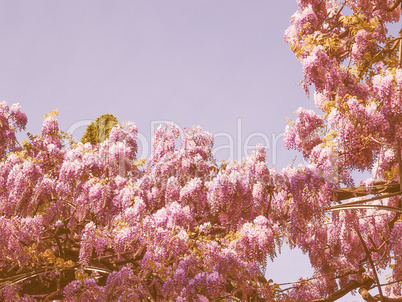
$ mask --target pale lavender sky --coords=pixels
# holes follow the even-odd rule
[[[64,130],[81,121],[92,120],[104,113],[112,113],[120,120],[134,121],[145,138],[149,139],[153,120],[170,120],[183,127],[199,125],[213,134],[228,133],[233,139],[235,160],[239,156],[238,147],[240,143],[242,155],[245,139],[258,132],[249,143],[263,142],[261,133],[268,137],[268,165],[276,164],[280,170],[293,161],[294,153],[284,151],[281,135],[286,125],[286,117],[294,117],[293,112],[300,106],[312,108],[312,100],[308,101],[301,87],[295,84],[302,80],[302,68],[283,40],[283,34],[289,23],[290,17],[297,9],[296,0],[278,1],[196,0],[66,1],[0,1],[0,100],[10,103],[19,102],[28,117],[28,132],[39,133],[44,114],[58,107],[60,128]],[[307,258],[297,253],[290,254],[285,250],[286,258],[276,265],[268,267],[268,277],[280,282],[291,281],[310,274]],[[229,140],[221,136],[216,143],[227,145]],[[238,132],[241,121],[241,139]],[[275,140],[280,138],[275,148]]]
[[[94,119],[104,113],[113,113],[120,121],[127,120],[134,121],[145,138],[150,138],[152,121],[165,120],[173,121],[182,127],[200,126],[213,134],[228,133],[233,137],[233,159],[243,155],[246,138],[256,132],[264,133],[269,141],[268,162],[282,168],[292,161],[294,155],[284,155],[281,135],[286,125],[286,117],[294,117],[293,113],[299,106],[312,107],[312,101],[307,101],[302,88],[296,84],[302,80],[302,68],[283,40],[283,34],[289,23],[290,17],[297,9],[296,1],[181,0],[157,1],[37,1],[0,1],[0,100],[10,103],[19,102],[29,118],[28,131],[35,133],[40,131],[44,114],[58,107],[60,128],[66,130],[78,121]],[[263,137],[257,134],[248,144],[265,143]],[[216,138],[217,145],[229,145],[228,139],[222,136]],[[220,157],[230,156],[227,151],[220,151]],[[241,138],[238,130],[240,122],[241,118]]]

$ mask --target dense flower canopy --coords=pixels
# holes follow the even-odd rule
[[[228,162],[218,166],[212,155],[213,137],[198,127],[185,130],[178,148],[179,129],[172,125],[159,128],[156,133],[151,157],[146,161],[136,158],[137,145],[136,140],[137,128],[133,123],[117,124],[102,143],[95,144],[75,142],[59,131],[55,112],[46,116],[41,134],[30,137],[30,141],[24,141],[18,149],[5,155],[0,165],[1,255],[1,293],[5,300],[49,298],[71,300],[85,300],[89,297],[96,300],[182,300],[233,299],[264,300],[274,297],[275,291],[272,282],[265,279],[264,270],[267,257],[274,258],[278,247],[286,236],[293,242],[304,242],[308,223],[320,220],[329,199],[330,188],[322,179],[318,170],[311,166],[289,169],[283,174],[267,167],[264,147],[258,145],[252,155],[241,162]],[[4,126],[1,131],[15,131],[10,122],[8,129]],[[307,201],[307,191],[311,195]]]
[[[400,194],[402,186],[398,186],[392,194],[387,195],[389,186],[400,182],[402,173],[401,162],[402,122],[402,27],[398,37],[389,34],[389,25],[400,20],[401,0],[347,1],[332,1],[298,0],[300,9],[291,17],[291,24],[285,33],[285,40],[303,65],[304,87],[307,93],[314,91],[314,101],[318,110],[314,111],[301,108],[297,110],[298,119],[286,128],[286,146],[300,151],[309,163],[320,170],[325,180],[337,187],[355,185],[351,173],[355,170],[372,172],[372,178],[365,180],[362,188],[355,188],[354,193],[365,188],[366,193],[354,196],[381,193],[378,184],[383,188],[381,195],[375,198],[353,201],[347,205],[350,209],[340,212],[333,212],[326,227],[322,226],[321,230],[305,250],[311,255],[315,252],[324,255],[325,259],[310,258],[316,275],[326,277],[315,279],[312,286],[302,283],[289,294],[294,298],[304,300],[317,299],[334,293],[350,291],[354,279],[363,298],[368,301],[390,301],[401,297],[402,264],[400,244],[402,221],[400,216],[402,204]],[[384,287],[379,285],[378,272],[387,268],[391,273]],[[366,290],[378,289],[378,295],[374,297]],[[332,209],[346,209],[341,205],[332,205]],[[362,209],[350,210],[352,205]],[[335,199],[342,200],[334,194]]]
[[[101,135],[78,142],[59,129],[55,111],[45,115],[42,132],[21,143],[17,142],[15,132],[25,128],[27,118],[17,103],[10,108],[4,101],[0,106],[0,300],[11,301],[66,300],[65,301],[332,301],[355,289],[368,301],[401,301],[402,259],[402,228],[400,187],[389,194],[390,186],[400,182],[402,102],[401,40],[387,35],[387,23],[399,21],[400,1],[338,1],[298,0],[300,10],[294,14],[284,37],[303,65],[305,90],[315,87],[314,100],[321,113],[301,108],[297,110],[298,119],[286,128],[285,146],[301,151],[307,164],[290,165],[281,172],[267,166],[265,148],[259,144],[250,156],[241,161],[218,164],[212,154],[213,136],[197,126],[180,132],[173,124],[161,127],[155,132],[151,156],[147,160],[137,158],[137,127],[131,121],[120,125],[114,120]],[[298,247],[309,256],[315,274],[308,280],[302,279],[285,289],[269,278],[269,270],[265,273],[266,260],[275,258],[284,242],[292,248]],[[373,177],[355,189],[351,172],[355,170],[372,170]],[[346,189],[349,197],[373,194],[373,198],[343,203]],[[379,286],[378,271],[392,270],[386,285]],[[373,287],[379,290],[378,296],[370,294]]]

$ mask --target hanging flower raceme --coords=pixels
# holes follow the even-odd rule
[[[12,104],[11,110],[6,102],[0,102],[0,141],[2,142],[0,146],[0,159],[9,151],[16,151],[21,149],[16,140],[15,134],[17,130],[24,130],[27,123],[27,116],[21,112],[19,104]]]

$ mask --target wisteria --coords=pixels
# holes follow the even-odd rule
[[[163,300],[204,300],[235,297],[252,297],[268,298],[273,293],[261,270],[268,256],[274,258],[276,244],[280,236],[277,224],[267,216],[273,190],[264,148],[259,145],[251,156],[240,163],[229,163],[217,166],[211,152],[213,142],[211,134],[197,127],[184,131],[180,147],[176,147],[179,130],[172,125],[158,130],[152,156],[145,162],[136,158],[136,128],[134,124],[115,125],[105,140],[95,144],[76,142],[59,130],[55,111],[45,116],[42,132],[21,143],[21,147],[4,156],[0,168],[2,185],[1,196],[1,272],[3,280],[0,290],[4,299],[41,299],[45,297],[66,300],[142,300],[146,299]]]
[[[11,111],[7,103],[3,101],[0,104],[0,141],[2,142],[0,148],[0,156],[4,156],[8,151],[14,151],[19,150],[20,147],[16,139],[16,131],[25,129],[27,122],[27,116],[19,109],[21,108],[19,104],[14,104],[11,109]]]
[[[102,116],[111,123],[101,126],[101,116],[79,142],[59,129],[56,110],[46,114],[41,132],[20,143],[16,138],[16,131],[24,130],[27,120],[19,105],[0,104],[0,301],[68,301],[334,301],[355,290],[365,301],[401,301],[402,269],[402,244],[401,203],[402,77],[401,38],[388,35],[387,24],[399,21],[401,1],[301,1],[284,38],[303,66],[305,92],[314,91],[315,110],[297,109],[297,120],[291,121],[285,131],[285,146],[301,152],[306,164],[290,165],[281,171],[267,165],[265,147],[258,144],[251,155],[239,161],[217,162],[213,155],[213,135],[197,126],[182,130],[172,124],[156,129],[150,158],[137,158],[137,126],[131,122],[120,123],[111,115]],[[270,279],[267,261],[274,261],[284,244],[300,249],[309,257],[314,273],[285,287]],[[372,172],[372,176],[358,185],[352,176],[355,170]],[[382,272],[390,272],[386,282],[380,282],[378,275]]]
[[[324,201],[320,204],[327,209],[343,209],[325,214],[326,218],[321,224],[315,223],[305,215],[290,217],[290,234],[297,229],[306,235],[293,239],[294,244],[310,255],[311,264],[314,269],[314,276],[309,283],[301,280],[290,289],[280,293],[284,299],[301,300],[333,301],[353,290],[358,290],[365,301],[398,301],[402,299],[400,291],[402,279],[399,272],[400,262],[397,234],[399,229],[401,198],[400,180],[402,176],[401,157],[401,110],[402,98],[401,89],[402,47],[401,34],[396,37],[389,34],[388,25],[399,21],[401,13],[401,1],[328,1],[298,1],[300,10],[292,16],[290,26],[285,33],[285,40],[302,64],[304,76],[303,84],[306,92],[314,91],[314,100],[317,110],[297,109],[298,118],[287,127],[285,135],[286,147],[301,151],[308,162],[307,166],[315,167],[327,187],[328,196],[319,195]],[[296,185],[296,193],[286,196],[286,190],[275,190],[278,198],[286,203],[294,202],[303,187],[308,186],[302,181]],[[351,173],[355,170],[372,172],[372,176],[357,187]],[[300,208],[305,211],[314,205],[314,193],[309,189],[304,189],[306,204]],[[387,281],[380,285],[379,272],[391,271]],[[298,174],[293,167],[289,167],[281,175]],[[354,205],[354,209],[342,205],[343,199],[357,197],[344,205]],[[378,291],[377,295],[369,293],[374,287]],[[359,197],[374,194],[376,198]],[[369,203],[370,208],[358,208]],[[386,210],[381,210],[381,206],[387,206]],[[312,214],[320,211],[311,209]]]

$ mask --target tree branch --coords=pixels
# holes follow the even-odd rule
[[[327,209],[327,211],[333,211],[351,209],[373,209],[391,211],[399,213],[402,213],[402,209],[398,207],[394,207],[377,205],[369,204],[370,205],[364,204],[343,204],[341,205],[336,205]],[[367,202],[367,200],[362,200],[364,201],[360,201],[360,203]],[[385,198],[387,197],[382,197]]]
[[[399,192],[400,184],[395,182],[375,181],[371,187],[369,187],[370,192],[369,193],[366,186],[351,187],[335,189],[334,193],[334,197],[338,200],[343,200],[355,197],[366,196],[370,194],[390,193],[394,193]]]
[[[401,2],[401,0],[396,0],[395,2],[387,7],[387,11],[390,12],[396,9]]]
[[[359,282],[355,280],[352,280],[344,287],[335,292],[328,296],[327,297],[314,300],[312,301],[315,302],[332,302],[337,300],[344,296],[353,290],[358,289],[360,286]]]
[[[378,276],[377,271],[375,267],[374,263],[372,259],[371,254],[357,226],[355,229],[358,236],[362,244],[367,256],[370,263],[372,267],[377,284],[378,290],[379,290],[380,300],[382,302],[384,302],[384,298]],[[364,293],[371,296],[368,292],[368,288],[362,287],[361,287],[359,291],[362,295],[364,299],[365,297],[362,292],[364,291]]]
[[[383,301],[386,302],[402,302],[402,298],[398,297],[400,298],[394,298],[384,297]],[[374,296],[375,301],[379,301],[380,298],[379,295],[375,295],[377,296]]]

